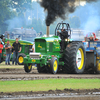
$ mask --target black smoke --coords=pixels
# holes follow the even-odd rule
[[[40,4],[41,4],[42,8],[43,6],[46,11],[47,11],[46,24],[48,26],[55,21],[58,17],[63,19],[64,21],[66,18],[66,14],[73,13],[75,10],[77,6],[75,5],[76,1],[87,1],[89,3],[94,1],[98,1],[96,0],[42,0]]]

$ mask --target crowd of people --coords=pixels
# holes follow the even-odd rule
[[[14,61],[16,66],[18,63],[18,56],[21,51],[21,45],[18,40],[18,38],[16,38],[16,40],[12,45],[12,47],[9,43],[9,40],[7,40],[7,44],[5,46],[6,54],[6,58],[5,63],[6,65],[10,65],[10,60],[12,52],[13,54],[12,65],[14,65]],[[1,62],[1,58],[2,54],[3,46],[1,42],[1,39],[0,41],[0,64]]]

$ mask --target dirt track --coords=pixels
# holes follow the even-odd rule
[[[100,100],[100,89],[86,90],[75,90],[66,89],[62,90],[54,90],[56,91],[50,90],[46,92],[45,91],[39,92],[31,92],[33,91],[28,92],[24,92],[18,93],[20,92],[12,93],[0,93],[0,100],[7,100],[8,98],[12,100],[16,100],[14,99],[20,100],[18,99],[23,100],[30,100],[28,99],[33,100],[33,99],[36,100]],[[28,80],[44,79],[55,78],[79,78],[77,79],[82,78],[96,78],[100,79],[100,74],[54,74],[56,75],[52,74],[39,74],[36,69],[34,69],[29,73],[27,73],[25,72],[23,67],[21,68],[0,68],[0,80]]]
[[[42,79],[57,78],[79,78],[77,79],[82,78],[99,78],[100,80],[100,74],[54,74],[56,75],[52,74],[39,74],[36,69],[34,69],[29,73],[27,73],[23,70],[25,69],[21,69],[13,68],[15,69],[11,68],[12,69],[8,68],[3,68],[5,69],[0,69],[0,80],[31,80]]]
[[[12,100],[15,100],[15,98],[19,100],[19,99],[22,100],[30,100],[28,99],[33,100],[33,99],[40,100],[58,100],[56,99],[61,100],[100,100],[100,89],[82,90],[76,89],[78,90],[69,89],[65,89],[63,90],[54,90],[56,91],[52,90],[47,91],[35,92],[31,92],[33,91],[27,92],[21,92],[7,93],[0,93],[0,100],[6,100],[8,98]]]

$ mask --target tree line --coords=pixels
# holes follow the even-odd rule
[[[45,21],[46,13],[45,13],[43,8],[38,4],[40,3],[34,2],[31,0],[0,0],[0,34],[2,34],[6,31],[12,31],[13,28],[22,28],[20,27],[27,28],[32,28],[32,26],[37,33],[42,32],[44,34],[46,34],[46,26]],[[70,16],[68,16],[66,20],[63,22],[68,22],[70,24],[71,28],[80,28],[83,22],[85,22],[89,14],[90,13],[84,12],[85,13],[81,12],[81,10],[84,11],[85,8],[89,6],[86,6],[88,5],[84,6],[80,8],[79,7],[80,11],[80,12],[78,11]],[[57,19],[54,23],[51,24],[50,29],[50,34],[54,34],[56,25],[57,25],[57,23],[62,21],[61,19]]]

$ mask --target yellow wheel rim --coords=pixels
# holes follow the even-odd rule
[[[29,65],[28,68],[30,70],[32,66],[33,65]]]
[[[97,62],[97,71],[100,71],[100,63],[98,59]]]
[[[57,70],[58,65],[57,60],[55,60],[53,66],[54,71],[56,72]]]
[[[23,63],[24,60],[22,56],[20,56],[19,59],[19,63]]]
[[[84,62],[84,53],[82,49],[80,48],[79,48],[76,55],[76,64],[78,69],[81,70],[83,68]]]

